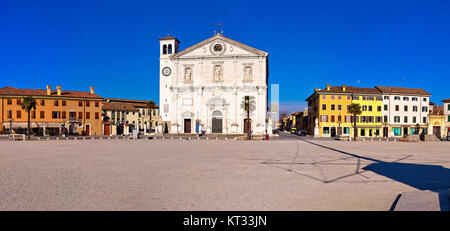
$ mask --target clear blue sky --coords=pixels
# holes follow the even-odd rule
[[[269,83],[280,83],[280,100],[285,105],[297,105],[300,110],[305,105],[304,101],[313,91],[315,87],[324,88],[326,84],[371,87],[378,85],[424,88],[433,95],[432,101],[439,103],[441,99],[450,98],[450,1],[395,1],[369,0],[309,1],[203,1],[98,1],[92,0],[37,1],[1,0],[0,8],[0,86],[10,86],[22,88],[45,88],[45,84],[59,85],[68,90],[88,90],[91,85],[96,86],[96,93],[104,97],[147,99],[158,101],[159,55],[158,38],[166,36],[169,29],[181,42],[181,50],[213,35],[218,19],[223,23],[224,35],[269,53]]]

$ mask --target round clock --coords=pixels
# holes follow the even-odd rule
[[[171,69],[168,67],[164,67],[162,70],[162,74],[165,76],[169,76],[171,73]]]

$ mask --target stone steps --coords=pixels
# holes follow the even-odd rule
[[[434,191],[427,190],[403,193],[398,196],[400,196],[395,206],[394,211],[450,211],[450,189],[441,189],[439,190],[432,190]]]

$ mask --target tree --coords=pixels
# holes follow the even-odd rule
[[[357,134],[356,117],[358,115],[362,114],[362,112],[360,104],[356,103],[351,103],[351,104],[349,108],[348,113],[352,114],[353,116],[353,120],[354,126],[353,124],[354,130],[354,140],[356,141]]]
[[[27,96],[26,98],[25,96],[21,105],[21,108],[26,111],[28,115],[27,118],[27,138],[29,141],[30,137],[30,131],[31,133],[30,126],[30,112],[33,108],[35,110],[37,104],[35,100],[32,96]]]

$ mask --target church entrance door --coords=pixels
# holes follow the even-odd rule
[[[222,133],[222,113],[219,111],[214,111],[212,115],[212,133]]]
[[[184,119],[184,133],[191,133],[191,119]]]

